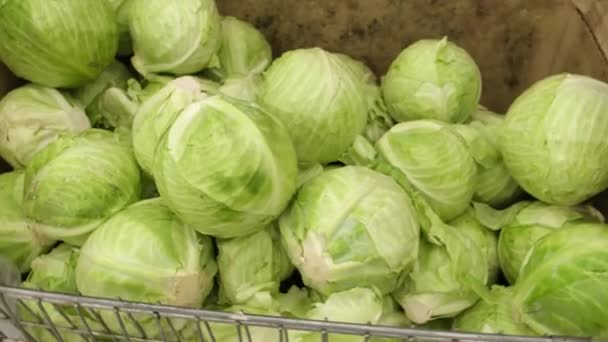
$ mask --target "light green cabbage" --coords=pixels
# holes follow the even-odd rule
[[[270,45],[262,33],[257,30],[254,26],[246,22],[233,17],[224,17],[221,22],[221,43],[220,48],[217,54],[219,65],[219,72],[223,78],[243,77],[252,74],[260,74],[269,66],[272,60],[272,53]]]
[[[391,128],[378,142],[376,147],[383,159],[403,172],[409,183],[421,193],[432,207],[443,220],[450,220],[462,214],[468,207],[475,190],[477,171],[473,156],[464,139],[449,125],[435,120],[418,120],[398,124]]]
[[[90,128],[91,124],[84,111],[70,96],[54,89],[32,84],[28,84],[13,90],[4,96],[0,102],[0,156],[16,169],[25,168],[34,155],[60,136],[66,134],[75,134]]]
[[[608,159],[608,141],[605,137],[608,133],[608,84],[587,77],[570,74],[561,74],[549,77],[536,83],[516,99],[509,109],[501,140],[501,150],[505,163],[512,175],[525,190],[539,200],[556,205],[577,205],[608,187],[608,169],[605,164]]]
[[[137,108],[137,103],[128,95],[127,90],[131,83],[136,82],[127,68],[120,62],[114,61],[94,81],[74,90],[73,95],[83,105],[88,116],[91,122],[94,127],[105,128],[110,129],[118,127],[126,127],[131,128],[133,117]]]
[[[29,221],[26,217],[22,207],[24,172],[14,171],[8,173],[0,174],[0,217],[0,255],[13,262],[22,273],[27,272],[30,268],[30,264],[34,258],[48,250],[54,242],[39,233],[36,225]]]
[[[491,289],[490,302],[480,300],[477,304],[461,314],[454,321],[452,328],[457,331],[468,332],[492,334],[517,335],[532,336],[536,335],[533,331],[523,324],[514,319],[512,309],[513,289],[509,287],[495,286]]]
[[[217,239],[218,255],[218,264],[220,279],[220,297],[221,303],[236,304],[244,304],[263,293],[267,293],[274,296],[278,294],[280,282],[289,276],[293,272],[293,267],[281,243],[278,228],[272,225],[256,233],[242,237],[230,239]]]
[[[182,0],[178,1],[170,0],[132,0],[131,14],[129,22],[130,32],[133,43],[134,56],[132,60],[132,64],[138,72],[145,76],[155,73],[166,73],[180,75],[195,73],[201,70],[207,66],[219,47],[221,25],[219,16],[214,0]]]
[[[418,253],[419,225],[415,209],[409,197],[394,180],[389,177],[363,167],[347,166],[326,171],[305,183],[279,222],[284,245],[291,260],[302,275],[305,284],[325,295],[357,287],[374,287],[385,294],[395,289],[401,279],[411,267]]]
[[[482,222],[494,229],[501,229],[498,244],[498,252],[499,262],[504,275],[511,284],[515,284],[526,257],[537,241],[546,235],[556,230],[578,222],[603,222],[604,218],[596,209],[590,206],[581,206],[573,207],[549,205],[541,202],[520,202],[504,210],[498,211],[480,204],[476,204],[477,215]]]
[[[79,291],[85,295],[189,307],[200,307],[213,286],[213,280],[217,270],[211,239],[198,233],[184,224],[163,204],[161,199],[150,199],[132,205],[109,219],[87,239],[82,248],[76,269],[76,282]],[[143,315],[134,315],[150,335],[157,335],[157,327],[153,316]],[[123,317],[129,331],[136,331],[132,321]],[[115,318],[110,318],[111,329],[120,329]],[[102,312],[102,317],[113,317],[113,312]],[[175,321],[174,325],[183,327],[184,321]]]
[[[389,113],[383,100],[380,87],[376,76],[370,68],[363,62],[352,58],[347,55],[341,54],[337,54],[364,83],[364,89],[368,112],[368,117],[366,126],[362,135],[371,142],[375,142],[395,124]]]
[[[133,146],[136,158],[139,164],[148,175],[153,176],[153,166],[156,149],[161,139],[184,108],[196,101],[204,98],[207,96],[202,92],[202,88],[195,78],[188,76],[183,76],[175,79],[169,82],[152,95],[145,98],[135,115],[132,128],[133,134]]]
[[[538,334],[547,335],[574,336],[604,338],[608,337],[608,291],[608,248],[608,226],[601,224],[579,224],[564,228],[547,235],[536,243],[525,261],[514,289],[514,293],[511,299],[514,310],[514,317],[528,326]]]
[[[141,193],[140,171],[129,145],[122,140],[118,134],[96,129],[90,129],[76,136],[64,136],[50,144],[33,158],[26,169],[23,205],[26,215],[40,226],[40,231],[48,237],[80,245],[89,233],[98,227],[105,219],[138,200]]]
[[[156,151],[154,174],[159,192],[168,205],[182,220],[202,233],[223,238],[244,236],[260,230],[279,216],[284,210],[296,189],[297,173],[296,154],[286,129],[280,121],[254,104],[240,101],[221,96],[212,96],[189,106],[180,114],[166,133]]]
[[[481,92],[481,77],[479,69],[469,54],[463,49],[444,38],[440,40],[421,40],[407,47],[400,54],[392,63],[382,83],[382,90],[385,102],[393,118],[398,122],[422,119],[433,119],[456,123],[466,122],[477,107]]]
[[[399,302],[404,309],[409,320],[416,324],[424,324],[431,320],[455,316],[476,303],[480,296],[486,296],[487,292],[488,268],[487,254],[471,236],[479,235],[443,223],[420,194],[413,192],[413,198],[418,208],[424,234],[420,242],[420,250],[412,271],[407,276],[403,284],[393,294],[394,298]]]
[[[477,173],[475,189],[474,200],[489,204],[495,207],[503,207],[512,203],[522,192],[517,182],[512,178],[503,161],[499,148],[499,140],[504,122],[504,116],[493,113],[482,107],[473,116],[473,121],[467,125],[454,125],[455,130],[466,140],[477,166]]]
[[[356,136],[363,132],[367,119],[367,104],[362,80],[339,56],[318,48],[294,50],[284,53],[280,58],[276,59],[265,73],[259,97],[260,104],[278,118],[287,126],[295,146],[299,161],[306,163],[327,163],[335,161],[350,147]]]
[[[484,253],[488,266],[488,284],[494,284],[497,280],[500,269],[498,257],[498,236],[496,232],[482,225],[475,216],[474,210],[470,209],[464,214],[453,220],[449,224],[461,232],[467,235],[470,239],[474,241],[478,248]]]
[[[104,1],[63,0],[60,4],[54,1],[40,0],[5,0],[0,3],[0,58],[14,74],[35,83],[50,87],[77,87],[93,80],[112,62],[118,48],[118,32],[113,12],[109,5]]]
[[[62,243],[48,254],[40,256],[32,262],[32,271],[21,285],[23,287],[33,289],[71,294],[77,294],[75,269],[80,251],[75,247]],[[41,303],[49,319],[56,327],[64,342],[86,342],[87,339],[71,331],[74,327],[85,330],[86,327],[74,307],[67,305],[56,305],[46,302]],[[36,302],[25,300],[23,306],[18,306],[18,312],[22,320],[36,323],[45,322],[45,315]],[[52,331],[44,328],[30,327],[26,330],[36,339],[42,341],[52,341],[57,340]],[[82,310],[86,323],[91,329],[101,331],[102,326],[94,321],[93,317],[87,310]]]

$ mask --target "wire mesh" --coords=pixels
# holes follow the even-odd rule
[[[296,341],[301,334],[312,333],[317,336],[314,340],[331,342],[333,337],[339,336],[342,342],[346,335],[350,335],[349,341],[474,341],[497,342],[511,341],[516,342],[567,342],[600,341],[588,338],[554,337],[530,337],[464,333],[449,331],[439,331],[323,321],[318,321],[236,313],[230,313],[108,299],[78,296],[11,287],[0,286],[0,338],[9,340],[40,342],[107,341],[192,342],[196,341],[213,342],[235,341],[248,342]],[[20,332],[20,336],[11,336],[10,324]],[[227,334],[227,328],[235,330]],[[253,331],[266,333],[257,335]],[[312,341],[309,334],[306,341]]]

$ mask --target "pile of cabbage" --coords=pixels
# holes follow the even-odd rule
[[[581,75],[559,74],[538,81],[515,100],[504,116],[479,105],[483,79],[474,59],[448,38],[420,40],[404,48],[380,80],[362,61],[317,47],[286,51],[275,59],[265,35],[241,19],[220,16],[213,0],[4,0],[0,2],[0,60],[26,82],[0,99],[0,155],[13,169],[0,175],[0,261],[15,265],[23,287],[81,295],[225,311],[368,324],[502,334],[608,337],[608,228],[601,213],[590,204],[594,196],[608,188],[608,84]],[[185,320],[156,322],[153,316],[134,315],[117,322],[114,311],[81,318],[75,310],[26,302],[18,313],[27,320],[43,313],[61,327],[82,326],[165,339],[197,340],[197,328]],[[33,327],[28,333],[41,340],[81,341],[85,338],[67,330],[55,332]],[[217,341],[241,340],[233,326],[210,324]],[[279,330],[253,326],[249,332],[253,341],[279,340]],[[292,331],[290,341],[309,341],[319,338],[319,332]],[[338,341],[359,341],[360,337],[341,335]]]

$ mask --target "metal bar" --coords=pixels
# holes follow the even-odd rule
[[[95,341],[95,337],[87,321],[84,316],[82,307],[78,304],[77,305],[76,303],[75,308],[81,321],[85,327],[87,332],[93,341]]]
[[[121,316],[120,312],[118,308],[114,308],[114,313],[115,317],[119,324],[121,330],[127,342],[131,342],[129,334],[126,329],[125,325],[121,317]]]
[[[205,342],[205,339],[201,328],[200,325],[201,322],[199,318],[197,317],[196,327],[197,333],[201,342]]]
[[[252,340],[252,336],[248,325],[246,324],[243,325],[245,332],[245,336],[246,334],[247,340],[249,342],[255,342]]]
[[[22,324],[20,320],[17,318],[15,313],[13,313],[3,293],[0,290],[0,299],[2,306],[6,311],[2,310],[10,319],[16,326],[18,330],[22,333],[26,340],[35,342],[37,341],[25,328]],[[17,300],[17,304],[25,305],[21,300]],[[35,317],[39,318],[36,314]]]
[[[180,342],[182,341],[180,333],[176,330],[173,324],[171,319],[169,317],[165,317],[165,319],[166,319],[170,329],[172,332],[172,333],[176,338],[178,342]]]
[[[57,328],[50,318],[50,317],[43,304],[41,299],[37,299],[37,305],[40,310],[42,313],[43,318],[48,326],[50,326],[51,330],[52,333],[59,342],[64,342],[64,341],[61,335],[57,329]]]
[[[117,341],[112,332],[109,328],[105,321],[100,314],[96,311],[92,309],[88,308],[88,311],[92,313],[95,318],[101,325],[104,331],[107,335],[112,336],[112,341]]]
[[[162,341],[168,342],[163,328],[160,316],[161,315],[157,312],[153,312],[153,314],[157,323],[157,324],[161,338],[162,336]]]
[[[204,321],[204,323],[209,334],[212,342],[216,342],[216,340],[213,332],[211,328],[209,323],[206,321]]]
[[[65,307],[60,306],[54,303],[51,303],[56,311],[57,311],[68,324],[70,328],[71,331],[78,334],[84,341],[89,342],[89,341],[88,337],[82,335],[84,334],[77,331],[80,329],[78,328],[64,311]]]
[[[130,312],[127,312],[125,313],[129,319],[135,326],[142,339],[147,339],[147,336],[143,328],[139,322],[140,321],[136,320]]]
[[[242,335],[241,326],[241,322],[237,322],[235,326],[235,327],[237,331],[237,337],[239,342],[243,342]]]
[[[27,299],[42,299],[46,302],[51,303],[72,305],[78,303],[86,308],[111,310],[114,306],[124,312],[150,314],[154,312],[162,314],[167,317],[191,319],[201,318],[208,328],[209,322],[216,323],[235,324],[239,322],[243,322],[252,327],[266,327],[275,329],[282,325],[285,329],[322,332],[326,334],[341,334],[365,336],[366,333],[374,337],[378,337],[404,339],[409,337],[444,340],[474,340],[492,342],[502,342],[506,341],[519,342],[531,342],[600,341],[591,339],[568,337],[536,337],[510,336],[491,334],[476,334],[447,331],[436,331],[380,326],[372,326],[356,324],[307,320],[267,316],[238,314],[152,304],[118,301],[109,299],[86,297],[54,293],[50,293],[4,286],[0,286],[0,292],[11,297]]]

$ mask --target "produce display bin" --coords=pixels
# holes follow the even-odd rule
[[[404,47],[419,39],[448,37],[469,51],[478,64],[483,76],[482,104],[503,113],[516,96],[537,80],[561,72],[578,73],[608,82],[608,0],[598,0],[377,0],[217,0],[217,5],[222,15],[231,15],[251,22],[264,33],[271,43],[275,57],[289,49],[317,46],[336,52],[341,52],[366,61],[378,75],[383,75],[391,62]],[[220,312],[45,292],[14,287],[9,284],[0,286],[0,339],[8,341],[34,341],[27,331],[35,327],[47,329],[52,340],[63,341],[66,332],[70,331],[89,341],[218,341],[213,332],[217,324],[230,325],[236,330],[239,341],[251,341],[250,329],[271,329],[277,341],[289,341],[290,332],[301,330],[318,332],[319,341],[331,341],[334,335],[359,335],[362,341],[374,341],[378,338],[392,338],[405,341],[592,341],[585,338],[555,337],[525,337],[464,333],[318,321]],[[24,82],[0,65],[0,96]],[[156,322],[161,338],[150,338],[138,322],[144,318]],[[173,324],[177,321],[192,324],[192,337],[180,336]],[[608,194],[603,193],[591,202],[608,216]],[[39,313],[29,310],[34,319],[23,320],[18,313],[34,305]],[[77,313],[82,322],[74,322],[65,314],[66,310]],[[51,320],[48,313],[51,309],[64,318]],[[84,317],[94,317],[99,324],[92,327]],[[9,166],[0,159],[0,173],[9,170]],[[110,322],[120,330],[108,329]]]

